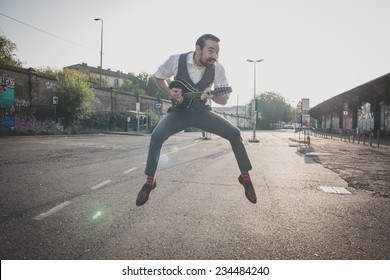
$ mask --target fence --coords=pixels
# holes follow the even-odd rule
[[[224,118],[231,122],[231,123],[235,125],[239,128],[244,130],[248,129],[252,129],[252,125],[251,118],[243,116],[232,114],[227,113],[223,112],[213,111],[216,113],[220,115]]]
[[[312,131],[313,135],[319,137],[334,139],[338,139],[342,141],[360,144],[372,146],[376,145],[378,148],[381,145],[389,146],[390,142],[389,140],[380,137],[380,130],[375,130],[377,131],[372,130],[340,129],[317,129]]]

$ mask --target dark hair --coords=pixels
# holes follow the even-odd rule
[[[205,34],[201,36],[200,36],[196,42],[196,45],[199,45],[203,50],[205,43],[206,40],[210,40],[214,41],[218,43],[220,40],[219,38],[211,34]]]

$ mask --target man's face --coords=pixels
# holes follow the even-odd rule
[[[210,68],[214,67],[214,66],[218,59],[219,53],[219,44],[216,42],[212,40],[205,40],[205,45],[203,49],[200,48],[200,46],[197,46],[197,50],[200,51],[200,63],[204,66]]]

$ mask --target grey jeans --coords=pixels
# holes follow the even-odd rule
[[[200,129],[222,137],[229,141],[238,164],[240,171],[248,171],[252,169],[252,167],[242,140],[240,130],[226,119],[211,111],[203,111],[173,110],[168,113],[158,124],[152,133],[150,142],[149,149],[145,171],[145,174],[150,176],[155,175],[163,143],[171,136],[187,128],[192,127]]]

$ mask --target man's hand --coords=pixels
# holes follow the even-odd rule
[[[210,87],[209,87],[205,89],[202,94],[200,98],[202,101],[205,100],[212,99],[214,96],[209,93],[212,91]]]
[[[220,105],[226,105],[229,98],[229,95],[217,95],[215,96],[210,94],[211,90],[212,92],[211,88],[207,88],[203,93],[201,96],[201,100],[211,100]]]
[[[184,97],[183,96],[182,90],[179,88],[173,88],[171,89],[168,85],[167,81],[168,80],[155,78],[155,81],[158,87],[168,95],[176,102],[179,104],[182,102],[183,102]]]
[[[172,99],[176,101],[178,104],[179,102],[179,104],[183,102],[184,96],[183,98],[182,90],[178,88],[172,88],[170,91],[170,95]]]

